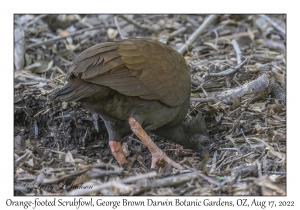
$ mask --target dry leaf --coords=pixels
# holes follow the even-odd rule
[[[35,62],[35,63],[25,67],[25,68],[23,69],[28,70],[34,73],[44,73],[48,71],[52,68],[53,64],[53,60],[49,61],[43,60],[39,60]]]
[[[122,144],[122,149],[126,157],[128,157],[130,154],[127,143],[126,142]]]
[[[68,152],[65,156],[65,162],[73,164],[75,163],[75,161],[72,154],[70,153],[72,152]]]
[[[25,35],[24,30],[20,27],[16,28],[15,27],[14,36],[14,62],[16,70],[19,70],[23,68],[25,64]]]
[[[107,30],[107,34],[108,38],[112,40],[115,39],[118,34],[118,31],[115,29],[110,28]]]

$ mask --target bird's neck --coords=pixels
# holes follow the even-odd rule
[[[153,133],[161,137],[163,137],[170,140],[187,148],[193,149],[194,147],[193,143],[190,141],[189,140],[192,134],[191,132],[190,125],[184,124],[186,123],[182,123],[178,125],[170,128],[165,128],[163,127],[153,131]]]

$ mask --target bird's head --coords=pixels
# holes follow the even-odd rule
[[[190,148],[192,149],[197,152],[198,152],[205,157],[206,160],[209,156],[211,149],[211,142],[208,136],[200,134],[196,134],[192,136],[190,140],[191,142],[191,146],[195,148]]]
[[[209,155],[211,150],[211,141],[209,137],[208,138],[207,130],[205,126],[205,123],[204,118],[201,114],[197,114],[191,121],[187,122],[187,131],[189,134],[189,141],[187,146],[191,149],[202,154],[207,159]]]

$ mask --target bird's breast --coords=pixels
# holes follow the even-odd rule
[[[135,118],[145,129],[149,131],[154,130],[167,124],[176,118],[180,113],[182,106],[172,107],[168,106],[161,102],[156,100],[148,100],[142,99],[138,97],[132,96],[126,96],[117,92],[115,92],[100,100],[96,100],[87,102],[83,102],[84,106],[101,116],[103,116],[111,121],[118,122],[123,122],[128,124],[128,119],[131,117]]]

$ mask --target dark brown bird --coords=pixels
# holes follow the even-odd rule
[[[123,138],[134,132],[152,153],[152,168],[155,168],[157,161],[162,159],[178,168],[182,167],[167,157],[165,153],[154,144],[144,130],[149,131],[157,135],[171,140],[181,145],[199,152],[204,152],[207,156],[211,147],[201,115],[197,115],[193,120],[187,123],[184,122],[190,103],[190,91],[191,81],[189,68],[182,55],[172,49],[165,44],[149,39],[128,39],[122,41],[102,43],[89,48],[75,58],[67,76],[68,83],[54,95],[54,99],[67,102],[78,101],[94,112],[100,115],[109,133],[109,144],[112,152],[119,164],[123,164],[127,162],[120,143]]]

